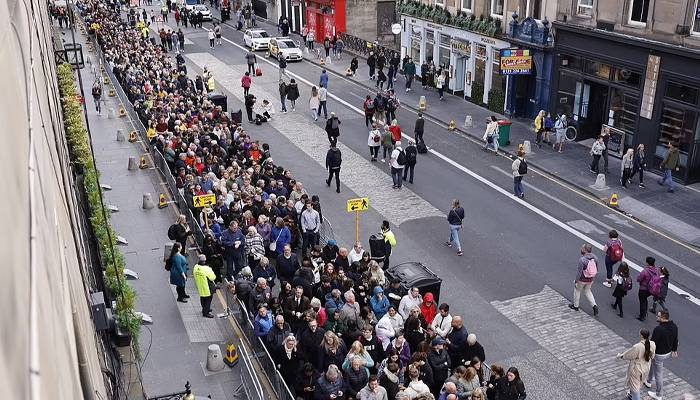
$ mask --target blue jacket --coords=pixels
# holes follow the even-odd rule
[[[188,270],[188,263],[186,257],[179,253],[176,253],[173,257],[172,261],[172,265],[170,271],[170,283],[177,286],[184,287],[186,283],[183,273],[186,274]]]
[[[263,269],[260,264],[253,270],[253,281],[256,281],[260,277],[266,279],[270,288],[272,288],[275,284],[274,280],[276,279],[276,272],[274,268],[269,264],[267,268]]]
[[[227,254],[239,253],[243,254],[245,247],[245,237],[239,228],[234,233],[230,229],[226,229],[221,235],[221,243],[224,249]],[[236,249],[234,245],[235,241],[239,241],[241,242],[240,246]]]
[[[278,255],[283,253],[285,245],[291,242],[291,233],[288,227],[284,226],[281,230],[274,225],[271,230],[270,240],[276,240],[277,245],[275,250]]]
[[[378,320],[382,318],[388,311],[390,304],[388,298],[384,295],[380,301],[378,297],[379,292],[383,294],[383,290],[380,286],[376,286],[373,291],[374,295],[371,297],[370,302],[372,309],[377,319]]]
[[[320,76],[319,85],[319,86],[324,87],[327,89],[328,87],[328,82],[329,78],[327,74],[328,73],[322,72]]]
[[[267,335],[272,327],[274,323],[274,319],[271,315],[271,312],[268,310],[265,317],[261,317],[259,313],[256,313],[254,324],[253,323],[254,332],[253,332],[256,337],[260,337],[264,340]]]

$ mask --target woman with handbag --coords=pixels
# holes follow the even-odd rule
[[[459,231],[461,230],[465,213],[464,215],[464,210],[460,205],[459,199],[454,199],[452,203],[452,207],[448,214],[447,220],[450,227],[450,239],[444,244],[448,247],[457,247],[457,256],[462,256],[463,254],[459,237]]]

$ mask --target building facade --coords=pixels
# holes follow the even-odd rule
[[[649,168],[657,169],[671,142],[680,148],[680,169],[673,172],[674,178],[683,183],[700,182],[700,66],[700,11],[697,0],[674,1],[670,0],[560,0],[557,20],[553,24],[556,38],[550,111],[570,115],[576,122],[579,140],[595,137],[608,125],[621,135],[622,149],[644,144],[647,150]]]
[[[329,37],[342,32],[370,41],[381,40],[387,33],[391,36],[391,24],[396,23],[394,14],[395,0],[276,0],[276,6],[277,22],[281,16],[289,21],[291,32],[300,33],[306,28],[313,30],[317,41],[322,41],[325,37]]]

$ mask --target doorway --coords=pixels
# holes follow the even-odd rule
[[[582,86],[582,92],[580,92],[580,102],[579,127],[577,140],[582,140],[592,138],[596,138],[600,133],[602,124],[607,121],[607,105],[609,86],[591,81],[584,81]]]
[[[464,96],[465,82],[462,78],[466,72],[466,68],[468,57],[460,57],[456,59],[455,73],[455,77],[456,77],[455,81],[454,94],[457,95]]]

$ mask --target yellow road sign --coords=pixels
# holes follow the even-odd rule
[[[351,199],[347,200],[347,212],[351,212],[362,211],[368,210],[369,206],[369,199],[365,197],[366,198],[359,198]]]
[[[216,195],[214,194],[206,194],[208,195],[194,196],[193,198],[194,207],[199,208],[210,206],[216,204]]]

